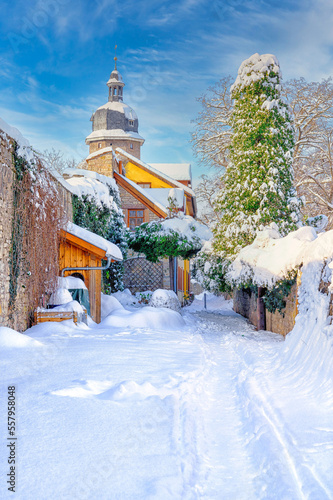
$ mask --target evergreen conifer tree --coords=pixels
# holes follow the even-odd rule
[[[255,54],[241,64],[235,84],[230,88],[233,101],[233,109],[230,122],[232,133],[228,165],[223,178],[224,188],[219,195],[216,202],[216,210],[221,213],[221,219],[215,228],[214,249],[225,257],[231,258],[243,247],[251,243],[260,229],[274,221],[283,235],[296,228],[296,223],[299,217],[299,202],[295,197],[292,181],[292,156],[294,144],[294,131],[287,105],[281,98],[281,77],[279,63],[275,56]]]

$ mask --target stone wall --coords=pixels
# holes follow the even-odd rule
[[[248,289],[240,289],[242,290],[235,289],[233,295],[233,307],[234,311],[250,320],[250,322],[257,327],[257,298],[255,294]]]
[[[7,135],[0,131],[0,208],[2,216],[0,223],[0,300],[0,324],[3,326],[9,326],[9,313],[8,309],[9,293],[10,272],[9,265],[9,253],[11,246],[12,227],[13,207],[13,180],[12,161],[9,138]]]
[[[284,336],[288,334],[293,328],[295,324],[295,320],[297,313],[297,284],[295,283],[292,288],[289,295],[286,299],[286,306],[282,313],[276,312],[273,314],[266,310],[265,314],[266,320],[266,329],[273,332],[282,334]]]
[[[125,140],[118,139],[116,140],[102,140],[91,142],[89,145],[89,154],[93,153],[101,149],[113,146],[114,150],[118,147],[122,149],[136,158],[140,159],[141,153],[141,146],[140,142],[133,140],[129,139]]]
[[[292,288],[290,293],[286,299],[286,307],[280,312],[271,313],[265,309],[265,316],[266,330],[286,336],[293,328],[295,323],[295,319],[297,314],[297,283],[295,283]],[[257,299],[255,293],[248,290],[238,290],[236,289],[233,295],[234,307],[234,311],[249,319],[250,322],[256,327],[258,326]]]
[[[13,184],[14,178],[11,148],[11,138],[0,130],[0,208],[2,216],[0,223],[0,311],[0,325],[12,328],[18,331],[25,331],[30,325],[29,299],[25,288],[19,285],[15,302],[15,313],[10,315],[8,306],[10,298],[9,288],[10,282],[10,254],[12,242],[13,204]],[[72,220],[72,209],[71,194],[55,179],[54,181],[57,186],[61,203],[63,207],[64,215],[64,220]],[[23,280],[19,277],[19,283]]]
[[[121,205],[125,215],[126,225],[127,223],[127,210],[132,208],[133,209],[140,209],[144,210],[144,222],[148,222],[162,220],[157,215],[146,207],[143,203],[139,201],[131,194],[125,190],[122,186],[118,186],[121,200]]]
[[[113,152],[107,152],[93,158],[86,160],[88,170],[97,172],[101,174],[109,177],[113,177],[112,153]]]

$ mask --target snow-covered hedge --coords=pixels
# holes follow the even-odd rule
[[[271,288],[279,281],[285,279],[289,279],[291,273],[306,264],[315,261],[331,261],[333,258],[333,230],[323,233],[317,234],[316,230],[312,227],[306,226],[290,233],[286,237],[281,237],[274,222],[270,227],[260,232],[252,244],[242,249],[239,253],[237,257],[230,266],[227,277],[230,283],[239,286],[250,281],[256,285]]]
[[[185,216],[181,213],[176,217],[161,221],[142,224],[136,228],[134,232],[129,234],[129,247],[134,251],[145,254],[146,258],[152,262],[157,262],[160,258],[167,257],[180,257],[184,259],[188,259],[192,257],[201,249],[204,242],[210,238],[212,234],[208,227],[198,222],[190,216]]]
[[[207,241],[204,245],[201,250],[192,261],[191,272],[192,279],[196,280],[201,285],[203,289],[216,294],[223,292],[230,291],[230,285],[226,280],[226,274],[228,270],[229,262],[218,255],[214,254],[211,241]]]
[[[255,54],[241,64],[235,84],[231,88],[231,96],[233,100],[233,108],[230,120],[232,131],[231,142],[229,150],[229,161],[223,179],[224,186],[216,199],[215,207],[222,215],[214,230],[215,234],[214,246],[216,251],[232,259],[244,247],[253,241],[258,231],[268,224],[274,221],[283,235],[287,234],[290,230],[294,230],[299,219],[300,200],[297,199],[293,186],[292,159],[294,144],[294,131],[288,105],[283,101],[281,91],[281,75],[278,59],[272,54]]]
[[[124,258],[126,258],[127,248],[126,227],[124,221],[124,216],[121,207],[121,202],[118,187],[113,179],[103,175],[83,169],[67,169],[64,174],[66,178],[66,182],[67,186],[73,194],[73,222],[79,226],[89,230],[115,244],[119,247]],[[110,268],[103,272],[103,284],[104,290],[108,293],[123,289],[123,271],[124,267],[122,262],[116,262],[111,264]]]

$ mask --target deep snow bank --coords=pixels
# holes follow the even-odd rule
[[[253,243],[242,250],[231,266],[229,277],[235,281],[240,283],[250,278],[255,284],[269,286],[287,276],[289,272],[297,268],[301,269],[301,282],[298,292],[298,312],[294,328],[287,336],[285,341],[276,355],[275,365],[281,377],[294,379],[306,391],[327,404],[333,405],[333,331],[332,318],[329,314],[330,298],[330,291],[332,286],[333,248],[333,230],[317,234],[313,227],[303,227],[282,238],[273,226],[260,233]]]
[[[42,346],[42,344],[26,335],[20,333],[12,329],[5,327],[0,327],[0,348],[27,348],[25,347],[31,348],[35,347]]]
[[[146,306],[136,310],[130,311],[122,308],[114,310],[98,325],[99,328],[120,327],[144,328],[162,330],[176,330],[184,328],[185,322],[180,314],[169,309]]]
[[[280,236],[274,223],[271,227],[260,232],[252,244],[242,249],[233,263],[228,274],[229,279],[236,282],[245,282],[250,278],[253,282],[259,285],[272,285],[277,281],[286,277],[289,272],[314,261],[323,262],[328,259],[333,260],[333,230],[323,233],[317,234],[314,228],[306,226],[288,234],[285,238]]]

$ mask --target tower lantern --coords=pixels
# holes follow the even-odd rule
[[[111,146],[114,148],[119,147],[136,157],[140,159],[140,149],[145,140],[138,134],[138,118],[134,110],[129,106],[123,102],[123,89],[125,85],[117,68],[117,56],[116,53],[114,58],[115,64],[114,68],[107,83],[109,89],[108,102],[100,107],[93,113],[91,118],[92,124],[92,133],[85,139],[90,148],[90,154],[95,152],[99,149],[103,149]],[[116,44],[115,50],[118,48]]]

